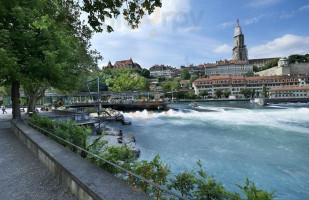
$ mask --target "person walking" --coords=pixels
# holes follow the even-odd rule
[[[7,115],[6,108],[3,104],[2,107],[1,107],[4,115],[5,112]]]

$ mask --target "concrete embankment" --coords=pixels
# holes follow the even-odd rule
[[[62,183],[67,188],[80,199],[93,199],[116,200],[130,200],[136,199],[143,200],[152,199],[151,197],[144,193],[133,188],[128,184],[85,160],[64,147],[48,138],[25,124],[21,121],[12,121],[12,130],[27,147],[31,150],[34,155],[38,157],[41,162],[48,167],[51,172],[57,176]]]

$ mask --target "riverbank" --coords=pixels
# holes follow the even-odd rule
[[[250,101],[250,99],[179,99],[181,100],[176,101],[181,103],[192,102],[232,102],[236,101],[234,102],[240,102],[238,101],[243,102],[241,101],[247,102],[245,101]]]

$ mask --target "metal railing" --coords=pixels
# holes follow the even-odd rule
[[[32,127],[36,129],[40,130],[47,134],[52,136],[64,142],[65,143],[70,145],[74,147],[82,152],[84,152],[104,162],[109,164],[114,167],[133,176],[138,179],[143,181],[153,186],[158,189],[167,193],[172,196],[176,197],[180,200],[188,200],[188,199],[172,191],[165,188],[158,184],[139,175],[135,174],[135,173],[124,168],[116,164],[98,156],[99,155],[93,154],[93,153],[78,146],[46,130],[40,127],[39,127],[28,121],[26,123]]]

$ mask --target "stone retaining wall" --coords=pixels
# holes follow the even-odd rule
[[[134,200],[132,199],[145,200],[152,199],[150,196],[132,187],[124,181],[117,178],[107,172],[92,164],[78,155],[74,153],[30,127],[23,122],[18,120],[11,120],[11,126],[13,131],[18,137],[33,153],[54,175],[58,177],[61,182],[66,188],[80,199],[83,200],[92,200],[96,199],[103,200]]]

